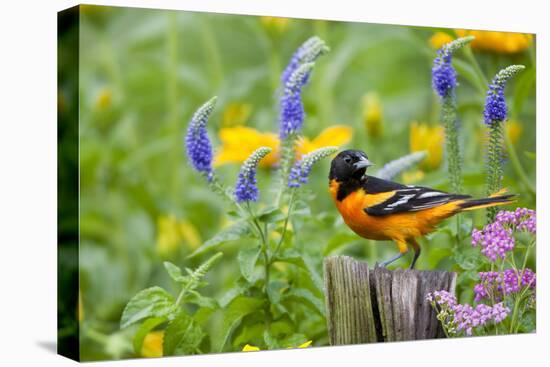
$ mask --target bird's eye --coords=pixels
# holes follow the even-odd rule
[[[345,157],[344,160],[345,162],[349,164],[350,163],[352,162],[352,158],[348,156],[349,157]]]

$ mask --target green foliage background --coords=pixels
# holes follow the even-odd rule
[[[434,29],[399,26],[292,19],[283,32],[263,27],[259,17],[108,7],[84,7],[81,13],[80,44],[80,281],[82,301],[81,350],[83,360],[133,357],[131,342],[135,329],[118,329],[122,311],[128,300],[145,287],[160,286],[175,293],[176,287],[163,268],[165,259],[181,267],[195,268],[211,254],[187,259],[193,248],[183,240],[175,254],[161,257],[156,248],[159,216],[168,215],[191,222],[204,242],[227,224],[226,204],[209,191],[203,180],[187,163],[182,138],[193,111],[213,95],[220,96],[208,128],[216,146],[223,110],[231,102],[250,103],[253,109],[248,125],[263,131],[277,131],[276,93],[281,72],[295,48],[312,35],[319,35],[331,48],[331,52],[319,60],[303,96],[307,115],[303,134],[312,138],[326,127],[338,123],[354,127],[354,139],[348,146],[364,150],[378,166],[408,153],[409,125],[412,120],[438,123],[439,106],[431,87],[431,64],[436,52],[427,43]],[[355,236],[342,222],[327,192],[328,160],[315,167],[310,182],[310,214],[294,224],[292,234],[318,276],[313,282],[322,280],[322,256],[344,253],[373,263],[391,256],[396,250],[394,244],[370,242]],[[464,192],[481,197],[485,191],[482,111],[484,96],[466,58],[458,52],[455,63],[459,72],[458,103],[464,159]],[[489,78],[502,68],[513,63],[523,63],[528,69],[506,88],[512,117],[522,122],[523,132],[516,147],[530,180],[535,183],[535,124],[534,45],[527,51],[511,56],[475,52],[475,56]],[[471,302],[476,260],[466,237],[459,247],[452,242],[453,227],[450,223],[421,242],[424,249],[417,268],[460,271],[458,293],[460,299]],[[204,294],[219,300],[238,290],[240,275],[237,255],[243,241],[230,241],[219,248],[225,256],[208,274]],[[383,107],[384,135],[376,139],[368,137],[362,119],[361,97],[371,90],[379,94]],[[299,310],[295,316],[302,327],[294,332],[321,345],[328,345],[324,316],[312,311]],[[507,162],[504,185],[521,197],[516,205],[535,208],[535,196],[526,189]],[[445,166],[427,174],[419,184],[445,190],[449,186]],[[241,325],[224,351],[239,351],[253,332]],[[204,327],[214,338],[227,311],[216,310]],[[477,226],[484,224],[484,211],[462,215],[465,234],[470,232],[472,221]],[[219,168],[219,176],[232,186],[239,168],[230,165]],[[266,187],[272,172],[264,168],[259,175],[260,190]],[[286,264],[288,273],[301,273],[297,266]],[[408,264],[408,258],[397,263],[398,268]],[[314,298],[322,303],[322,294],[316,293]]]

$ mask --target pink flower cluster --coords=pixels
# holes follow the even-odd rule
[[[475,301],[492,298],[496,300],[502,300],[503,297],[510,294],[518,292],[526,287],[535,290],[536,286],[536,274],[530,269],[526,268],[525,270],[521,271],[514,269],[507,269],[502,272],[480,272],[479,275],[481,282],[475,285],[474,289],[475,297]]]
[[[511,310],[501,302],[491,306],[483,304],[479,304],[474,307],[468,304],[458,304],[455,296],[446,291],[435,291],[430,293],[426,296],[426,300],[430,302],[435,308],[436,304],[439,308],[439,313],[446,313],[444,320],[451,331],[455,326],[457,331],[462,331],[468,336],[472,335],[473,328],[483,326],[491,322],[495,323],[499,323],[505,319]]]
[[[481,246],[481,251],[491,262],[495,262],[499,258],[504,259],[506,253],[513,250],[515,245],[515,239],[513,235],[514,231],[525,231],[536,235],[536,214],[534,210],[523,208],[518,208],[514,211],[500,211],[497,215],[494,222],[487,225],[481,230],[474,229],[472,233],[472,246]]]

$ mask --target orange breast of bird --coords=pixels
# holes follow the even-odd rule
[[[436,207],[419,211],[398,213],[381,216],[372,216],[367,214],[364,209],[383,202],[394,195],[394,191],[374,194],[368,194],[361,188],[349,194],[341,200],[337,200],[337,196],[339,185],[338,181],[332,180],[330,183],[329,190],[338,210],[342,216],[345,223],[356,233],[360,236],[368,239],[379,240],[385,240],[404,241],[408,239],[424,235],[434,230],[436,225],[444,219],[456,213],[459,202],[452,202]]]

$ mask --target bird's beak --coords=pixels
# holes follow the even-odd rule
[[[361,169],[369,167],[373,165],[373,163],[366,158],[364,157],[362,157],[358,162],[354,163],[354,170],[357,171]]]

